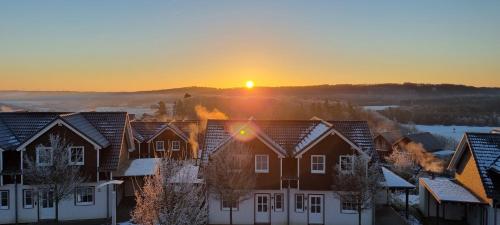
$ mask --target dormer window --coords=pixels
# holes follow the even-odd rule
[[[50,147],[43,147],[41,146],[36,148],[36,162],[37,166],[50,166],[52,165],[53,157],[53,149]]]
[[[320,174],[324,174],[325,172],[325,155],[312,155],[311,158],[311,173]]]
[[[165,151],[164,141],[156,141],[156,151]]]
[[[267,155],[255,155],[255,172],[258,173],[268,173],[269,171],[269,156]]]
[[[171,150],[174,151],[179,151],[180,149],[180,141],[172,141],[171,144]]]
[[[343,172],[352,172],[353,170],[353,156],[351,155],[341,155],[340,158],[340,171]]]
[[[72,165],[84,165],[84,147],[82,146],[71,146],[73,147],[69,147],[68,151],[69,157],[69,164]]]

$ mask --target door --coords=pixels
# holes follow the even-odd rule
[[[309,211],[308,209],[309,217],[308,215],[309,220],[309,224],[323,224],[324,213],[323,200],[323,195],[309,195]]]
[[[55,219],[55,212],[54,195],[53,191],[49,189],[42,189],[39,194],[40,218],[41,220],[50,219]]]
[[[270,223],[270,195],[268,194],[256,194],[255,197],[255,223],[259,224],[260,223]]]

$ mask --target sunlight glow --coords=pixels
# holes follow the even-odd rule
[[[246,86],[248,89],[252,89],[254,86],[254,82],[252,80],[248,80],[246,83]]]

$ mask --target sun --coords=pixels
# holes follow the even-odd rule
[[[246,80],[246,86],[248,89],[252,89],[254,86],[254,82],[252,80],[248,80],[247,82]]]

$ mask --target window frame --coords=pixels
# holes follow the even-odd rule
[[[181,147],[180,142],[179,140],[174,140],[172,141],[171,142],[171,151],[180,151]],[[174,148],[174,143],[176,143],[178,147],[179,148]]]
[[[352,172],[354,168],[354,155],[340,155],[339,158],[339,170],[344,173],[352,173]],[[343,157],[344,158],[350,158],[350,165],[351,169],[350,170],[346,170],[342,168]]]
[[[284,210],[284,194],[282,193],[275,193],[274,196],[274,211],[279,212],[283,212]],[[277,197],[280,196],[281,200],[280,204],[276,203],[278,202]],[[276,207],[279,205],[280,205],[280,208]]]
[[[156,141],[155,144],[155,151],[160,151],[162,152],[166,150],[165,145],[165,141]],[[160,148],[162,149],[158,148],[158,144],[160,143],[162,144],[162,148]]]
[[[295,194],[295,198],[294,203],[295,212],[300,213],[304,213],[305,209],[304,196],[304,194]],[[297,200],[300,196],[301,202],[301,207],[299,208],[297,207],[297,203],[298,201]]]
[[[356,203],[353,201],[347,201],[343,200],[345,201],[340,201],[340,212],[344,214],[356,214],[358,213],[357,208],[357,203]],[[351,207],[351,209],[344,209],[344,204],[349,204]]]
[[[230,211],[231,209],[230,207],[225,207],[224,202],[228,202],[229,201],[225,201],[222,197],[221,202],[221,210],[224,211]],[[239,202],[237,201],[235,201],[233,206],[232,211],[238,211],[239,209]]]
[[[8,190],[0,190],[0,210],[9,210],[10,206],[10,191]],[[3,201],[4,194],[6,194],[7,203],[6,205],[2,205],[2,201]]]
[[[83,146],[70,146],[72,147],[68,147],[68,154],[69,158],[68,163],[70,165],[84,165],[85,163],[85,147]],[[81,148],[82,155],[81,160],[81,162],[73,162],[72,159],[72,150],[77,148]]]
[[[95,203],[95,187],[93,186],[80,186],[75,188],[75,196],[74,194],[75,200],[75,206],[83,206],[94,205]],[[85,201],[87,202],[79,201],[78,199],[79,195],[79,191],[84,190],[85,192],[84,194],[87,194],[92,193],[92,201]],[[80,193],[80,195],[83,201],[83,195],[81,195],[81,192]],[[91,192],[87,192],[90,190],[91,190]]]
[[[255,173],[269,173],[269,155],[265,154],[256,154],[255,157]],[[260,165],[258,159],[262,157],[265,157],[266,161],[265,161],[266,163],[261,165],[265,165],[267,167],[264,169],[259,168]]]
[[[40,146],[36,147],[36,165],[39,166],[52,166],[53,164],[53,148],[51,147]],[[42,150],[49,150],[50,152],[50,162],[48,163],[41,163],[40,160],[40,151]]]
[[[34,200],[33,189],[23,189],[23,208],[26,209],[33,209],[34,207]],[[28,192],[30,192],[31,204],[27,204],[26,199],[27,199],[26,197]]]
[[[314,174],[325,174],[326,170],[326,156],[324,155],[311,155],[311,173]],[[322,170],[315,170],[314,167],[315,163],[317,165],[322,165]],[[317,163],[314,162],[314,158],[320,158],[322,159],[322,163],[321,164]]]

